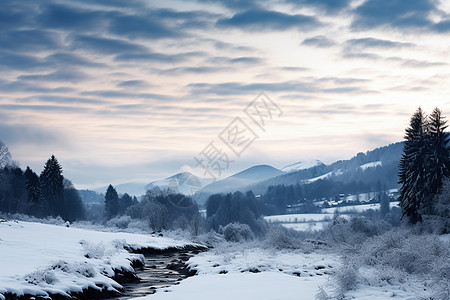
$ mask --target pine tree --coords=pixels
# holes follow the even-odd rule
[[[85,218],[85,208],[80,196],[78,192],[73,185],[70,180],[64,179],[64,200],[65,205],[62,217],[66,220],[71,222]]]
[[[402,217],[407,216],[411,223],[415,223],[422,220],[422,215],[435,213],[433,206],[434,196],[440,192],[445,178],[450,176],[450,163],[449,134],[445,132],[446,127],[446,122],[440,110],[436,107],[426,121],[420,108],[411,119],[410,126],[406,131],[404,150],[400,163],[399,182],[402,185],[400,189],[400,199],[402,210]]]
[[[106,192],[105,199],[105,216],[109,219],[110,219],[118,214],[119,210],[119,204],[118,195],[116,189],[111,185],[109,185]]]
[[[389,212],[390,210],[390,204],[388,196],[385,192],[382,192],[380,196],[380,209],[379,214],[380,212],[380,218],[384,219]]]
[[[427,160],[427,172],[428,186],[427,184],[428,192],[431,197],[439,193],[443,183],[444,178],[450,176],[450,157],[449,142],[450,140],[449,133],[445,132],[447,126],[441,111],[437,108],[435,108],[429,118],[428,132],[427,133],[428,137],[429,157]]]
[[[426,179],[426,136],[425,134],[426,122],[422,111],[420,107],[414,114],[410,121],[410,125],[406,130],[405,140],[402,157],[400,161],[399,172],[400,196],[399,198],[402,209],[402,218],[406,216],[412,224],[422,220],[421,216],[419,212],[420,206],[424,203]]]
[[[28,166],[24,173],[25,181],[25,186],[27,193],[27,200],[29,205],[30,205],[28,213],[37,217],[43,217],[45,210],[45,205],[41,190],[40,181],[38,175],[34,172]]]
[[[45,165],[40,177],[41,188],[42,194],[48,206],[48,214],[55,216],[62,215],[64,206],[64,189],[62,172],[62,168],[57,160],[53,154]]]
[[[125,193],[119,200],[118,204],[119,206],[118,212],[122,215],[126,213],[127,208],[134,204],[133,202],[133,198],[127,193]]]
[[[42,199],[42,194],[40,185],[39,178],[36,173],[31,170],[27,165],[27,168],[24,174],[26,182],[26,186],[28,197],[28,202],[34,204],[38,204]]]

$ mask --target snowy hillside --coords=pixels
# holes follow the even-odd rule
[[[269,165],[257,165],[244,170],[231,176],[221,180],[212,183],[204,187],[201,193],[199,201],[200,203],[204,203],[209,195],[217,193],[225,193],[232,192],[240,190],[247,191],[247,187],[258,182],[281,175],[285,174],[284,172]]]
[[[115,232],[105,232],[28,222],[9,221],[1,220],[0,227],[0,299],[7,293],[21,295],[25,293],[33,295],[60,294],[64,295],[68,292],[80,292],[84,289],[90,288],[100,290],[99,285],[111,291],[122,287],[112,279],[116,270],[125,270],[132,271],[132,261],[141,260],[141,255],[130,253],[123,248],[126,246],[137,249],[144,248],[165,249],[171,247],[182,247],[188,245],[188,242],[147,235]]]
[[[205,186],[212,182],[212,179],[208,178],[201,178],[194,175],[188,172],[183,172],[169,177],[165,179],[152,182],[145,186],[146,190],[152,189],[157,187],[162,190],[168,189],[173,192],[182,194],[187,195],[192,195]]]
[[[379,166],[382,166],[382,162],[380,161],[374,161],[376,162],[372,162],[361,165],[360,167],[362,170],[366,170],[367,168],[371,168]]]
[[[289,165],[282,168],[281,171],[286,172],[288,173],[297,171],[302,170],[308,169],[319,165],[324,165],[322,164],[324,163],[319,160],[312,160],[308,161],[302,161],[292,164]]]

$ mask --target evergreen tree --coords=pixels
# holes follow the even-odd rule
[[[390,210],[390,204],[388,196],[385,192],[382,192],[380,196],[380,209],[379,214],[380,212],[380,218],[384,219],[389,212]]]
[[[62,215],[64,206],[64,189],[62,172],[62,168],[57,160],[53,154],[45,165],[40,177],[41,188],[42,194],[48,206],[48,214],[55,216]]]
[[[42,200],[41,198],[42,196],[39,178],[36,173],[31,170],[29,166],[27,166],[27,168],[24,174],[26,182],[26,186],[28,198],[28,202],[33,204],[37,204]]]
[[[27,169],[24,173],[25,181],[25,185],[27,192],[27,199],[30,206],[28,213],[38,217],[43,217],[45,210],[44,205],[39,178],[35,172],[33,172],[27,165]]]
[[[62,217],[66,220],[72,222],[77,220],[84,219],[86,214],[84,205],[78,192],[73,185],[70,180],[64,179],[64,199],[65,205],[63,211]]]
[[[450,165],[449,134],[445,132],[446,127],[446,122],[440,110],[436,107],[426,121],[420,107],[411,119],[410,126],[406,131],[404,150],[400,163],[399,182],[402,185],[400,189],[400,199],[402,210],[402,217],[407,216],[411,223],[415,223],[422,220],[422,215],[427,214],[433,214],[433,202],[434,196],[440,192],[444,179],[450,175]]]
[[[447,126],[441,111],[437,108],[435,108],[429,118],[429,122],[427,134],[428,138],[429,156],[427,160],[427,166],[428,192],[431,197],[439,193],[443,183],[444,177],[450,176],[450,165],[449,134],[444,130],[449,126]]]
[[[399,172],[400,195],[399,198],[402,209],[402,218],[406,216],[412,224],[422,220],[419,210],[424,201],[425,195],[426,155],[425,117],[420,107],[414,114],[410,121],[410,125],[406,130],[405,140],[402,157],[400,161]]]
[[[118,214],[119,210],[119,201],[118,194],[115,188],[111,185],[109,185],[106,192],[105,199],[105,214],[106,218],[110,219]]]
[[[133,200],[129,194],[127,193],[125,193],[119,200],[118,204],[119,206],[118,212],[122,215],[125,214],[126,211],[128,207],[132,206],[134,204]]]

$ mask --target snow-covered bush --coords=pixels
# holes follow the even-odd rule
[[[96,244],[88,242],[84,240],[80,241],[80,243],[82,245],[84,252],[84,256],[87,258],[99,259],[104,257],[106,252],[106,248],[104,244],[101,242]]]
[[[357,246],[363,242],[368,238],[381,234],[391,229],[391,225],[385,221],[376,217],[370,218],[359,216],[354,216],[349,220],[346,219],[338,215],[335,215],[332,221],[326,226],[321,235],[323,239],[332,244],[344,244],[352,246]]]
[[[343,267],[337,269],[334,276],[334,281],[338,298],[342,298],[345,293],[355,287],[355,283],[374,287],[399,286],[407,287],[412,281],[414,286],[421,282],[424,295],[416,298],[431,299],[449,299],[450,289],[449,283],[450,273],[450,243],[441,239],[436,235],[423,233],[418,233],[417,229],[409,227],[402,227],[393,229],[382,234],[368,238],[358,247],[353,247],[353,252],[349,253],[346,248],[342,251],[344,262]]]
[[[423,217],[424,220],[423,225],[429,231],[437,234],[441,234],[450,233],[450,179],[447,179],[444,183],[440,194],[436,195],[432,201],[433,205],[432,214],[425,214]]]
[[[448,243],[441,241],[437,236],[426,234],[417,235],[413,234],[407,229],[391,230],[383,235],[370,239],[362,245],[361,252],[364,264],[374,266],[379,265],[392,267],[411,274],[429,274],[440,269],[444,276],[449,276],[448,270],[439,268],[442,263],[442,258],[450,258],[450,251]]]
[[[265,241],[265,245],[272,248],[279,249],[300,249],[304,247],[303,240],[300,236],[300,233],[291,229],[288,229],[282,226],[278,225],[271,226],[266,235]]]
[[[51,270],[38,270],[25,276],[25,281],[31,284],[35,285],[39,285],[43,283],[48,284],[52,284],[56,282],[57,282],[57,278]]]
[[[235,242],[250,241],[254,239],[254,235],[252,231],[248,225],[246,224],[235,223],[231,223],[224,227],[223,234],[226,241],[231,242]]]
[[[130,216],[119,216],[108,220],[105,224],[105,226],[110,227],[116,227],[120,229],[123,229],[128,228],[129,224],[132,220]]]
[[[335,274],[333,278],[337,285],[338,291],[337,289],[338,294],[342,295],[346,292],[355,288],[357,284],[359,279],[358,270],[356,266],[350,263],[347,263],[342,266],[335,271]]]

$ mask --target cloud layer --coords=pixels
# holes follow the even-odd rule
[[[317,158],[327,162],[401,139],[410,114],[420,105],[426,110],[439,105],[448,115],[449,99],[447,46],[450,42],[450,7],[445,1],[425,0],[358,1],[342,0],[225,1],[219,0],[165,1],[94,1],[79,0],[67,2],[53,0],[42,2],[26,0],[3,2],[0,15],[0,136],[8,145],[15,159],[39,171],[48,156],[55,154],[67,166],[66,175],[82,187],[137,180],[148,181],[169,175],[183,165],[194,164],[193,158],[236,117],[242,115],[245,108],[261,91],[265,91],[284,111],[283,118],[272,123],[249,150],[231,166],[229,172],[236,171],[255,163],[271,163],[278,167],[300,160]]]

